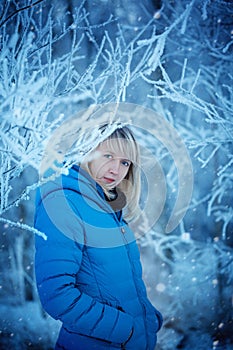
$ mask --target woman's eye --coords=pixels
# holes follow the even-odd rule
[[[132,162],[126,161],[122,161],[122,164],[127,167],[129,167],[131,163]]]
[[[105,154],[104,157],[108,159],[112,159],[112,155],[110,154]]]

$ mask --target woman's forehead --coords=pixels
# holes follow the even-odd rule
[[[129,148],[128,142],[125,141],[127,140],[121,139],[109,139],[104,141],[98,146],[98,150],[106,152],[106,151],[110,152],[115,155],[121,158],[128,159],[130,159],[128,150]]]

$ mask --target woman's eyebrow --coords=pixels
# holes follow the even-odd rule
[[[130,162],[133,162],[129,159],[127,158],[120,158],[123,160]]]
[[[121,159],[124,160],[131,162],[133,162],[131,160],[124,156],[123,157],[119,156],[118,155],[118,154],[113,151],[109,149],[104,152],[105,153],[109,153],[115,156],[116,156]]]
[[[120,158],[122,160],[128,161],[129,162],[133,162],[131,160],[126,157],[122,156],[124,157],[119,156],[118,158]],[[117,156],[116,153],[115,155]]]

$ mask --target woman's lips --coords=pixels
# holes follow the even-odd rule
[[[116,180],[111,178],[105,177],[104,176],[104,180],[109,183],[111,183],[115,181]]]

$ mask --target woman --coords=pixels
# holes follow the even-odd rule
[[[62,321],[62,327],[55,348],[69,350],[114,349],[153,350],[156,343],[156,334],[162,324],[162,316],[152,305],[148,299],[143,281],[139,252],[133,234],[124,219],[129,220],[138,214],[140,185],[139,149],[133,135],[128,126],[118,128],[92,151],[88,155],[82,164],[71,168],[68,175],[62,175],[42,186],[37,194],[36,204],[35,227],[44,232],[48,237],[46,241],[36,236],[36,246],[35,267],[39,295],[44,309],[54,318]],[[125,219],[122,213],[124,207]],[[104,132],[105,126],[100,131]]]

